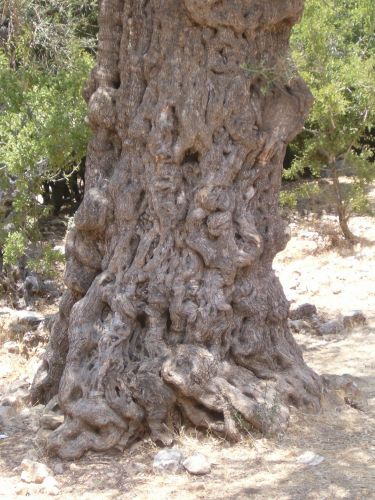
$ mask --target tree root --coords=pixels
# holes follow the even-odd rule
[[[285,431],[289,418],[288,400],[291,388],[286,399],[277,380],[260,380],[250,371],[226,361],[220,361],[204,347],[192,345],[179,345],[165,361],[160,361],[160,376],[152,373],[140,372],[129,384],[126,372],[108,374],[104,392],[92,392],[85,397],[83,391],[70,383],[76,376],[67,370],[62,381],[62,387],[69,387],[68,391],[60,391],[61,404],[66,416],[65,423],[51,435],[48,448],[50,453],[56,453],[63,459],[77,459],[89,450],[102,451],[115,447],[124,448],[146,432],[150,433],[155,442],[168,446],[173,442],[172,413],[179,407],[184,418],[197,428],[206,429],[231,441],[238,441],[245,427],[257,430],[267,435]],[[297,381],[295,385],[294,404],[305,405],[307,396],[299,392],[301,383]],[[310,390],[310,399],[315,398],[315,404],[319,406],[320,386],[313,380]]]

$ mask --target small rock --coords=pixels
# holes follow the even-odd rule
[[[307,331],[312,328],[310,326],[306,321],[302,320],[289,320],[289,326],[291,329],[293,331],[297,333],[305,331]]]
[[[58,495],[60,493],[59,488],[58,482],[56,480],[53,476],[48,476],[43,480],[42,484],[42,488],[45,493],[49,495],[54,496]]]
[[[333,392],[341,401],[354,408],[362,411],[366,410],[368,403],[365,395],[359,387],[354,377],[348,374],[340,375],[331,375],[323,374],[322,378],[324,386],[329,389],[332,396]]]
[[[20,388],[13,391],[11,388],[8,393],[1,401],[1,405],[5,406],[9,406],[13,408],[18,408],[22,407],[25,403],[27,403],[30,397],[30,395],[28,389],[20,387]]]
[[[300,464],[307,465],[315,466],[318,465],[324,461],[325,459],[324,457],[314,453],[315,452],[308,451],[300,455],[296,460],[296,462]]]
[[[356,310],[352,311],[343,317],[344,326],[347,328],[352,328],[353,326],[366,323],[366,317],[362,311],[358,310]]]
[[[10,419],[11,419],[16,416],[16,412],[14,408],[10,406],[6,406],[0,405],[0,426],[5,428],[8,424]]]
[[[153,467],[159,470],[163,470],[176,471],[180,466],[180,464],[183,458],[182,453],[176,448],[165,448],[157,453],[154,459],[153,463]]]
[[[46,406],[43,414],[40,419],[40,426],[42,429],[53,430],[57,429],[64,421],[64,416],[61,412],[57,396],[56,396],[50,400]]]
[[[320,325],[318,329],[318,333],[321,335],[327,335],[338,334],[343,332],[345,327],[343,321],[339,319],[340,320],[331,320]]]
[[[20,348],[16,341],[9,341],[4,343],[4,348],[8,353],[15,354],[19,354],[20,352]]]
[[[52,249],[55,251],[60,253],[60,254],[64,256],[65,254],[65,246],[61,245],[57,245]]]
[[[203,454],[197,453],[189,457],[183,461],[183,465],[187,471],[191,474],[196,475],[202,475],[207,474],[211,472],[211,465],[206,457]]]
[[[301,284],[299,279],[295,278],[289,285],[289,288],[292,290],[297,290],[300,286]]]
[[[0,316],[12,316],[10,315],[14,314],[14,309],[12,309],[8,307],[0,307]]]
[[[23,310],[19,310],[15,312],[15,318],[18,323],[32,327],[36,327],[45,319],[43,315],[39,313],[34,311]]]
[[[29,377],[26,376],[18,379],[17,379],[13,382],[11,384],[9,388],[9,392],[14,392],[18,390],[28,390],[30,386],[30,382],[31,382]]]
[[[299,235],[302,239],[313,240],[313,241],[317,239],[319,237],[319,233],[317,232],[310,231],[306,230],[302,230]]]
[[[52,468],[55,475],[62,475],[64,472],[64,467],[62,463],[57,463],[53,465]]]
[[[34,483],[41,484],[49,476],[51,476],[52,472],[45,464],[28,459],[24,459],[21,463],[21,468],[22,466],[23,471],[21,475],[21,480],[27,483]]]
[[[25,407],[19,413],[19,417],[23,419],[27,420],[32,416],[32,412],[33,413],[31,408]]]
[[[337,284],[336,284],[332,286],[331,285],[331,290],[333,294],[337,295],[341,293],[343,290],[341,286]]]
[[[4,312],[4,308],[0,310],[0,314],[5,313],[9,314],[9,320],[10,320],[8,328],[10,332],[14,335],[24,335],[26,331],[31,330],[35,330],[38,326],[44,319],[44,316],[34,311],[31,311],[24,309],[21,310],[9,309],[9,312],[5,311]]]
[[[0,440],[3,440],[8,439],[9,436],[7,434],[1,433],[0,434]]]
[[[31,485],[33,486],[32,488],[30,484],[20,483],[15,487],[15,491],[16,495],[21,496],[27,497],[39,492],[36,488],[37,488],[36,485]]]
[[[300,320],[308,318],[312,318],[311,317],[318,312],[315,305],[309,303],[305,303],[293,308],[291,308],[289,315],[290,319],[295,320]]]
[[[131,464],[136,474],[137,473],[144,472],[147,467],[147,465],[141,462],[132,462]]]

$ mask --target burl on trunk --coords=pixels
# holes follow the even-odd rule
[[[123,447],[149,432],[154,440],[168,445],[173,440],[173,427],[184,421],[236,440],[244,422],[266,433],[286,428],[290,405],[319,408],[322,382],[304,363],[301,351],[287,328],[288,302],[271,266],[274,257],[288,242],[288,231],[277,210],[285,145],[301,130],[312,97],[298,75],[288,74],[290,30],[302,15],[303,0],[101,0],[98,63],[85,90],[93,136],[88,152],[86,192],[67,242],[66,287],[45,360],[33,386],[33,400],[46,401],[58,392],[66,422],[50,438],[49,448],[64,458],[77,458],[86,451]]]

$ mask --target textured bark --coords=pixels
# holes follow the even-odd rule
[[[85,197],[75,217],[75,227],[69,234],[67,246],[66,292],[46,360],[33,388],[34,399],[48,399],[58,391],[66,422],[50,438],[50,449],[65,458],[76,458],[88,450],[101,450],[125,446],[148,431],[156,442],[170,444],[174,425],[184,420],[236,440],[243,421],[266,433],[286,428],[290,405],[318,409],[322,387],[319,377],[305,365],[301,352],[286,326],[289,306],[272,268],[273,257],[287,245],[288,231],[278,212],[278,198],[285,147],[301,128],[312,98],[299,76],[265,83],[261,71],[244,71],[243,67],[285,68],[291,27],[301,16],[303,0],[101,0],[99,57],[86,91],[94,137],[89,147]]]

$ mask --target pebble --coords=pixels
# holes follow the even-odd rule
[[[367,323],[366,322],[366,317],[362,311],[358,310],[354,310],[349,313],[343,317],[344,326],[347,328],[350,328],[356,325],[363,324]]]
[[[43,480],[42,485],[42,487],[43,491],[49,495],[54,496],[58,495],[60,493],[59,486],[56,480],[53,476],[48,476]]]
[[[27,483],[32,483],[41,484],[48,477],[52,475],[52,472],[45,464],[38,462],[26,458],[21,461],[21,467],[23,470],[21,474],[21,480]]]
[[[340,319],[338,320],[331,320],[322,324],[318,327],[318,333],[321,335],[327,335],[338,334],[343,332],[345,328],[344,326],[344,322]]]
[[[192,455],[183,461],[183,465],[186,470],[191,474],[196,475],[203,475],[207,474],[211,472],[211,465],[206,457],[203,454],[197,453]]]
[[[300,464],[314,466],[318,465],[324,461],[325,459],[324,457],[317,454],[311,451],[306,451],[306,452],[299,456],[296,460],[296,462]]]
[[[312,328],[310,326],[306,321],[302,320],[289,320],[289,327],[290,327],[292,331],[299,333],[299,332],[308,331]]]
[[[14,311],[14,315],[15,319],[18,323],[26,325],[31,327],[35,327],[45,319],[43,315],[39,313],[34,311],[22,310],[16,310],[18,311]]]
[[[154,458],[153,465],[154,468],[160,470],[177,471],[183,458],[183,456],[180,450],[176,448],[165,448],[157,453]]]
[[[33,495],[37,495],[39,493],[39,489],[36,485],[21,483],[15,487],[15,491],[16,495],[26,497]]]
[[[317,309],[315,305],[309,303],[305,303],[290,309],[289,315],[290,319],[295,320],[300,320],[308,318],[310,318],[314,315],[317,314]]]
[[[9,390],[7,395],[1,400],[1,404],[5,406],[9,406],[15,408],[19,408],[23,406],[26,402],[28,402],[30,395],[28,389],[21,387],[18,389],[13,390],[11,389]]]
[[[11,419],[16,416],[16,412],[13,407],[10,406],[0,405],[0,423],[1,427],[6,427],[8,424],[10,419]]]
[[[52,468],[54,473],[54,474],[58,475],[62,475],[64,472],[64,467],[62,463],[55,463]]]

